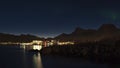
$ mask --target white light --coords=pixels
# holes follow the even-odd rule
[[[36,50],[41,50],[42,48],[42,46],[38,45],[33,45],[33,49]]]

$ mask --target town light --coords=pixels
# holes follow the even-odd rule
[[[41,50],[42,48],[42,46],[38,45],[33,45],[33,50]]]

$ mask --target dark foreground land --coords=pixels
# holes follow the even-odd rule
[[[57,46],[52,46],[44,48],[41,50],[41,54],[46,55],[57,55],[70,57],[74,57],[81,58],[89,60],[101,62],[114,63],[120,63],[120,45],[117,43],[113,45],[113,44],[111,45],[107,44],[93,43],[80,43],[82,44],[70,45],[59,46],[55,45]]]

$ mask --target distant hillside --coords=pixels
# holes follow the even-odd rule
[[[113,41],[118,40],[120,40],[120,29],[115,26],[116,25],[110,24],[104,24],[100,26],[100,28],[96,30],[92,29],[85,29],[79,28],[79,27],[75,29],[72,33],[68,34],[66,34],[64,33],[59,35],[55,37],[56,40],[63,41],[74,41],[78,43],[81,42],[93,42],[107,40],[115,40]]]
[[[33,40],[42,40],[44,38],[40,38],[36,36],[27,34],[27,35],[22,34],[20,35],[14,35],[10,34],[0,33],[0,42],[31,42]]]

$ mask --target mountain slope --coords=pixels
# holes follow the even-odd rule
[[[43,39],[36,36],[27,34],[28,35],[21,34],[23,35],[14,35],[10,34],[0,33],[0,42],[31,42],[33,40],[38,40]]]
[[[66,41],[70,41],[81,42],[91,42],[100,41],[106,39],[114,39],[112,38],[116,39],[120,39],[117,37],[120,37],[120,29],[118,29],[115,25],[111,24],[103,24],[103,26],[102,24],[98,30],[90,29],[88,29],[76,28],[72,33],[68,34],[62,34],[54,38],[57,40],[64,41],[62,40]]]

